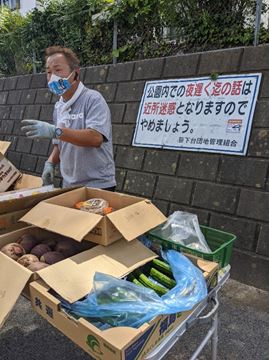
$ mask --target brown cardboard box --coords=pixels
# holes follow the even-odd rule
[[[156,257],[154,253],[145,247],[137,240],[135,240],[129,243],[124,240],[120,240],[108,247],[97,245],[91,249],[57,263],[39,271],[34,273],[0,252],[0,327],[2,326],[16,302],[19,296],[23,291],[26,296],[29,294],[29,284],[40,277],[50,286],[56,290],[62,296],[72,302],[79,299],[90,291],[95,271],[102,271],[115,274],[119,278],[139,267]],[[32,226],[27,228],[22,229],[0,236],[0,248],[5,245],[17,241],[24,234],[31,234],[41,239],[52,238],[59,238],[59,235]],[[87,247],[90,242],[83,242]]]
[[[84,187],[54,197],[41,202],[25,215],[21,220],[25,222],[72,238],[78,241],[85,239],[103,245],[108,245],[121,238],[130,241],[149,230],[166,221],[166,217],[154,206],[150,200],[125,194]],[[102,198],[108,201],[110,206],[116,210],[104,216],[74,209],[74,205],[80,201],[84,201],[91,198]]]
[[[22,209],[24,210],[20,210],[5,214],[0,215],[0,235],[11,232],[18,229],[28,226],[28,225],[22,222],[18,222],[19,219],[31,209]]]
[[[12,186],[13,190],[11,191],[4,191],[1,187],[0,194],[0,235],[29,225],[18,221],[22,216],[41,200],[45,199],[51,196],[67,191],[68,190],[54,189],[53,186],[42,187],[42,179],[39,177],[20,173],[19,176]],[[10,144],[9,142],[0,141],[0,156],[6,152]],[[1,179],[0,181],[0,188],[1,186]]]
[[[12,185],[22,175],[10,161],[1,153],[0,154],[0,192],[3,192],[10,188]]]
[[[35,188],[42,187],[42,184],[43,182],[41,177],[39,177],[27,174],[22,174],[22,175],[16,182],[14,186],[14,190],[17,190]]]
[[[9,147],[11,143],[6,141],[0,141],[0,193],[4,192],[12,186],[15,190],[19,189],[39,187],[42,186],[42,178],[26,174],[22,174],[13,164],[6,159],[5,154]]]
[[[52,187],[42,187],[27,189],[24,188],[20,190],[11,191],[0,193],[0,235],[6,233],[25,227],[30,225],[18,220],[24,215],[34,206],[40,201],[46,199],[50,197],[70,190],[71,189],[56,189]],[[34,177],[29,178],[27,176],[27,182],[30,186],[30,182],[28,180],[33,180]],[[34,179],[33,185],[37,183]]]
[[[1,152],[4,156],[7,151],[11,143],[12,142],[6,141],[2,141],[1,139],[0,144],[0,154]]]
[[[47,190],[43,192],[42,188],[33,189],[29,190],[29,195],[18,197],[18,191],[23,191],[21,190],[12,191],[0,193],[0,215],[31,208],[37,204],[41,201],[53,196],[66,192],[71,191],[69,189],[54,188],[52,187]],[[28,189],[24,189],[25,195],[27,190]]]
[[[27,224],[18,221],[32,206],[36,205],[39,201],[67,190],[51,189],[41,194],[38,194],[38,189],[43,191],[41,178],[36,176],[20,173],[4,156],[11,143],[6,141],[0,141],[0,234],[3,234],[27,226]],[[37,189],[33,194],[29,194],[25,197],[19,192],[27,189]],[[5,190],[12,188],[12,191],[7,191]],[[20,196],[20,198],[16,197]]]
[[[169,315],[165,315],[159,316],[138,328],[122,327],[115,327],[102,331],[83,318],[76,319],[62,310],[60,302],[49,290],[52,289],[71,302],[78,298],[75,288],[73,294],[67,293],[63,296],[64,292],[61,284],[63,284],[65,279],[61,278],[57,278],[62,264],[59,262],[58,267],[50,268],[50,273],[45,276],[40,274],[43,280],[35,281],[30,284],[30,292],[32,305],[35,311],[45,318],[48,322],[54,326],[95,359],[110,360],[141,360],[172,332],[177,326],[191,314],[191,311]],[[216,272],[218,268],[217,264],[192,257],[192,261],[203,270],[205,278],[211,277]],[[108,268],[105,266],[103,271],[117,277],[119,273],[112,266]],[[70,286],[70,290],[77,283],[75,282]],[[85,296],[87,292],[80,293]],[[108,249],[114,245],[111,246],[102,249]],[[98,263],[99,259],[93,259]],[[128,252],[128,257],[132,252]],[[83,288],[82,283],[79,288]],[[128,246],[134,243],[132,241]],[[76,280],[75,277],[72,281]]]

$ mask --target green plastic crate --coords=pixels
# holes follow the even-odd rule
[[[165,248],[173,249],[176,250],[191,254],[206,260],[218,262],[222,268],[229,264],[231,256],[234,241],[236,240],[236,236],[233,234],[201,225],[200,228],[212,252],[208,253],[202,252],[198,250],[191,249],[183,245],[175,243],[169,240],[160,237],[154,234],[153,230],[147,233],[147,236],[156,243],[161,244]]]

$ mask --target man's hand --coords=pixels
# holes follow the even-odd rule
[[[21,129],[24,133],[25,132],[27,137],[32,138],[48,138],[50,139],[55,137],[55,126],[46,122],[35,120],[22,120],[23,125],[26,125],[21,128]]]
[[[49,161],[46,161],[44,167],[42,175],[43,185],[49,185],[53,184],[55,172],[55,164]]]

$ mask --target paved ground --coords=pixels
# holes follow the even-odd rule
[[[269,360],[269,293],[229,280],[219,295],[221,305],[220,310],[219,347],[218,360]],[[90,360],[90,357],[31,310],[30,303],[21,296],[11,315],[0,332],[0,360]],[[201,336],[206,327],[194,329],[185,334],[169,353],[165,356],[165,360],[187,360]],[[210,347],[208,346],[198,360],[210,359]]]

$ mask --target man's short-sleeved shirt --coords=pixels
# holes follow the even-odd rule
[[[78,185],[100,188],[106,188],[116,186],[115,175],[115,166],[113,156],[112,131],[110,110],[106,102],[103,97],[99,92],[84,87],[76,101],[72,104],[68,115],[64,122],[66,127],[73,129],[92,129],[97,131],[102,135],[104,140],[102,144],[99,148],[91,147],[85,147],[74,145],[70,143],[59,140],[54,140],[53,143],[58,145],[60,152],[60,168],[63,179],[63,187],[68,187]],[[56,102],[53,116],[55,125],[60,124],[61,120],[57,118],[57,104]]]

